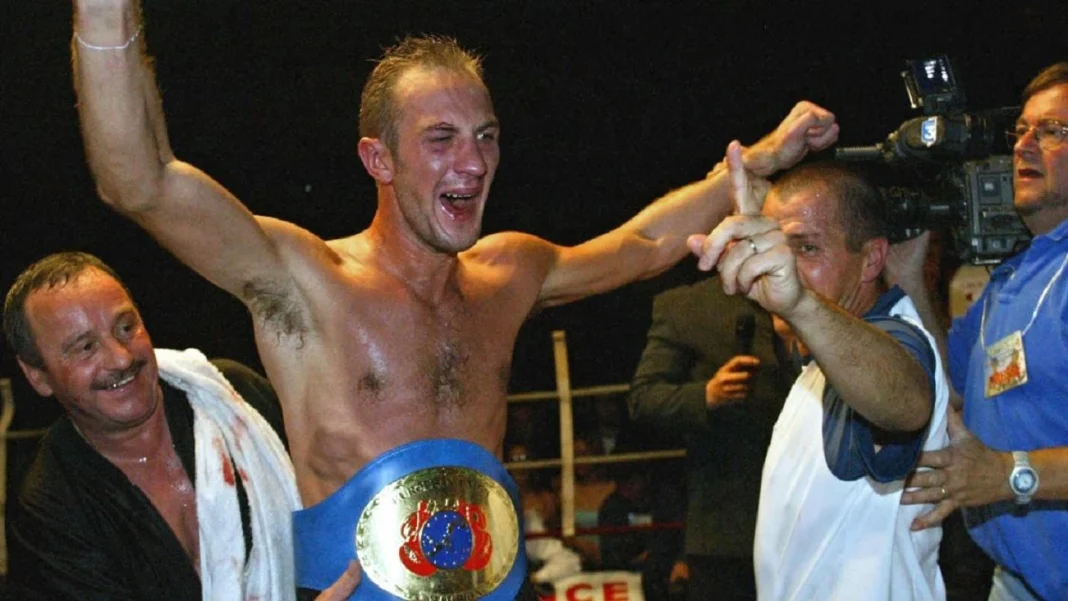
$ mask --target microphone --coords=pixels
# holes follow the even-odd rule
[[[755,316],[751,314],[745,314],[737,316],[735,326],[735,338],[736,354],[741,355],[751,355],[755,331]]]

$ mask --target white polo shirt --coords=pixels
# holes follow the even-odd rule
[[[839,479],[829,469],[824,440],[824,408],[825,376],[813,361],[800,372],[774,428],[763,471],[754,554],[758,596],[761,601],[944,601],[945,589],[937,561],[942,529],[936,527],[917,532],[908,530],[912,519],[934,508],[930,505],[900,505],[904,478],[883,484],[868,475],[852,480]],[[931,422],[923,435],[923,450],[938,450],[947,445],[946,416],[949,389],[937,351],[921,361],[930,372],[933,360],[935,397]],[[889,314],[920,328],[932,350],[936,348],[933,338],[923,328],[911,300],[899,294],[890,298]]]

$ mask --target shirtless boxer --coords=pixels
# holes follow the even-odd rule
[[[308,540],[302,529],[349,544],[361,510],[381,506],[380,489],[406,475],[437,465],[463,465],[485,471],[516,501],[514,487],[499,463],[506,420],[506,389],[514,343],[521,324],[534,309],[562,304],[662,272],[687,254],[686,236],[708,231],[731,210],[724,169],[716,169],[707,178],[669,193],[615,230],[572,248],[559,246],[528,234],[509,232],[479,238],[482,214],[499,158],[499,126],[478,62],[449,39],[409,38],[387,53],[366,83],[361,100],[358,155],[377,186],[377,212],[366,231],[329,242],[291,223],[254,215],[230,193],[200,170],[175,158],[168,143],[160,99],[143,53],[139,5],[133,0],[76,0],[74,59],[78,104],[89,163],[104,201],[143,227],[187,265],[244,302],[252,315],[260,358],[280,397],[301,497],[309,512],[343,499],[348,519],[296,515],[298,578],[315,563],[324,572],[304,581],[329,584],[356,554],[375,586],[383,586],[363,552],[305,561]],[[831,113],[809,103],[800,103],[774,132],[745,152],[746,168],[765,177],[836,141],[838,128]],[[448,564],[425,565],[428,539],[415,537],[436,507],[420,513],[415,503],[390,514],[404,535],[390,553],[405,555],[405,583],[415,568],[453,574]],[[498,542],[486,568],[496,574],[474,580],[505,580],[498,551],[517,546]],[[482,542],[479,516],[451,507],[468,518],[470,546]],[[421,442],[448,437],[444,450],[424,449]],[[392,489],[391,495],[409,504],[411,495]],[[444,456],[455,451],[464,461]]]

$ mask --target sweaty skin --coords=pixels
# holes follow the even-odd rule
[[[399,125],[399,155],[380,167],[381,156],[361,156],[379,181],[380,208],[370,228],[352,237],[325,243],[287,224],[264,218],[259,219],[287,259],[291,250],[295,267],[288,270],[292,285],[281,278],[264,282],[265,292],[247,287],[242,293],[256,316],[256,341],[267,372],[278,385],[299,486],[306,504],[316,503],[337,489],[367,462],[389,449],[416,440],[445,436],[475,442],[501,457],[506,418],[506,398],[512,352],[519,328],[544,293],[555,252],[545,241],[513,232],[478,239],[482,211],[497,160],[496,123],[486,90],[468,77],[439,73],[419,75],[401,83],[398,93],[405,106]]]
[[[159,94],[138,43],[122,46],[140,30],[139,6],[133,0],[76,0],[75,29],[85,43],[122,49],[91,52],[73,44],[78,106],[88,160],[102,199],[143,228],[200,275],[242,300],[252,313],[259,355],[280,399],[302,500],[309,507],[331,494],[373,458],[401,444],[421,439],[446,437],[472,441],[501,457],[506,418],[506,392],[513,347],[521,324],[533,310],[576,300],[663,272],[687,255],[686,236],[710,231],[732,209],[724,170],[666,194],[621,226],[585,243],[565,248],[531,235],[509,232],[480,238],[482,216],[499,159],[499,127],[487,89],[472,73],[438,67],[413,67],[404,71],[393,86],[395,142],[364,136],[357,153],[377,188],[377,211],[369,228],[351,237],[326,241],[290,223],[254,215],[228,191],[197,168],[175,158],[168,141]],[[802,101],[772,134],[745,151],[746,168],[763,177],[835,142],[839,130],[832,113]]]
[[[92,267],[63,285],[36,290],[27,297],[24,310],[46,369],[22,366],[28,380],[42,396],[54,396],[69,414],[78,432],[146,495],[182,545],[195,569],[199,570],[199,541],[195,491],[174,447],[162,406],[162,393],[151,339],[133,302],[119,281]]]
[[[496,245],[489,239],[460,255],[449,269],[438,294],[430,299],[408,282],[374,264],[379,260],[364,234],[328,245],[337,261],[336,268],[324,268],[317,274],[318,285],[306,311],[322,326],[302,333],[280,334],[272,320],[257,320],[256,336],[263,363],[273,381],[278,381],[294,463],[307,468],[296,473],[306,503],[319,501],[346,482],[364,463],[395,446],[415,440],[443,436],[473,441],[501,456],[506,417],[506,394],[512,350],[518,330],[536,301],[539,285],[537,274],[523,268],[519,253],[489,248]]]

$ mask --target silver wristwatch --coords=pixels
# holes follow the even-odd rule
[[[1022,505],[1030,503],[1039,486],[1039,478],[1037,473],[1031,466],[1027,452],[1015,450],[1012,454],[1014,461],[1014,466],[1009,478],[1009,486],[1015,496],[1015,503]]]

